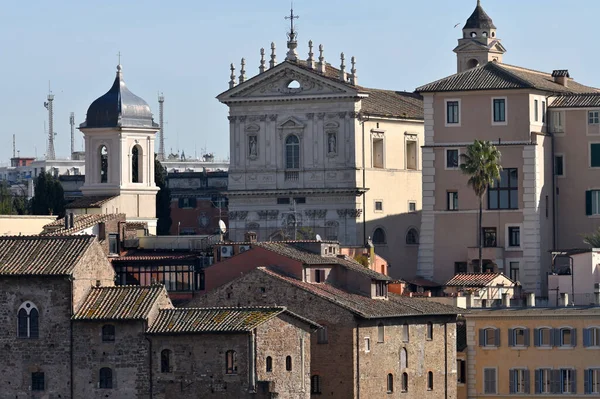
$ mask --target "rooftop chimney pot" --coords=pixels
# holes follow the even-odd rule
[[[552,77],[554,78],[554,82],[561,85],[565,87],[567,87],[568,83],[568,78],[570,78],[569,71],[567,70],[554,70],[552,73]]]

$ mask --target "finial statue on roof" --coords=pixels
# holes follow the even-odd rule
[[[326,68],[326,64],[324,56],[324,48],[322,44],[320,44],[319,47],[319,56],[318,69],[321,73],[325,73]]]
[[[265,63],[265,50],[266,49],[262,48],[260,50],[261,59],[260,60],[259,73],[261,73],[265,72],[266,68]]]
[[[309,40],[308,47],[309,45],[309,50],[307,62],[307,66],[312,69],[316,68],[315,67],[315,63],[313,49],[313,44],[312,40]]]
[[[235,68],[233,63],[231,63],[230,67],[231,73],[230,77],[229,86],[230,89],[236,86],[236,81]]]
[[[351,59],[351,74],[350,78],[351,82],[349,82],[353,85],[357,85],[357,78],[356,69],[355,64],[356,66],[356,61],[354,56],[352,56]]]
[[[347,74],[345,68],[346,68],[345,61],[345,56],[343,52],[342,52],[340,58],[341,56],[341,61],[339,74],[339,78],[345,82],[346,80],[347,82]]]
[[[291,61],[297,61],[298,55],[296,50],[297,46],[297,32],[294,27],[294,20],[300,17],[294,14],[293,9],[293,2],[290,11],[290,16],[286,16],[285,19],[290,19],[290,30],[288,34],[287,33],[288,38],[287,47],[288,47],[288,51],[286,56],[286,60]]]
[[[241,61],[241,65],[239,81],[240,84],[245,82],[246,79],[245,63],[246,65],[245,58],[242,58]]]
[[[271,45],[271,57],[269,65],[270,63],[270,68],[272,68],[277,65],[276,54],[275,49],[276,51],[276,47],[274,42],[272,42]]]

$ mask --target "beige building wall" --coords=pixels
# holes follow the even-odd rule
[[[0,235],[35,235],[40,234],[43,230],[43,226],[53,222],[57,219],[57,216],[17,215],[0,215]]]

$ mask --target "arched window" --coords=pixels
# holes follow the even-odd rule
[[[402,330],[402,338],[403,342],[409,342],[409,327],[408,323],[405,322],[403,325]]]
[[[338,241],[339,222],[335,221],[327,221],[325,224],[325,239],[331,241]]]
[[[100,163],[99,167],[100,175],[100,183],[107,183],[108,181],[108,155],[109,157],[108,150],[105,144],[99,147],[99,159]]]
[[[378,325],[378,342],[380,343],[384,342],[385,336],[385,329],[384,324],[380,322]]]
[[[473,32],[470,33],[470,36],[473,38],[477,37],[477,33],[473,31]]]
[[[385,231],[381,228],[379,227],[374,230],[373,234],[373,238],[372,240],[373,244],[381,245],[386,243],[386,236]]]
[[[402,375],[402,390],[403,392],[407,392],[408,390],[408,375],[405,371]]]
[[[401,348],[400,357],[400,365],[401,369],[405,369],[408,367],[407,350],[406,348]]]
[[[290,356],[286,356],[286,371],[292,371],[292,357]]]
[[[299,157],[300,159],[300,149],[299,138],[295,135],[289,135],[285,141],[285,165],[286,169],[300,169]]]
[[[479,66],[479,61],[475,59],[470,59],[467,63],[468,70],[476,67]]]
[[[393,391],[393,374],[389,373],[387,376],[387,391],[388,393],[392,393]]]
[[[300,83],[296,80],[292,80],[292,81],[288,83],[287,87],[291,89],[299,89],[301,87]]]
[[[139,183],[143,182],[143,151],[140,145],[136,145],[132,148],[131,159],[131,175],[132,183]]]
[[[168,373],[172,372],[171,359],[171,350],[167,349],[163,349],[161,352],[161,373]]]
[[[39,338],[39,313],[36,306],[32,302],[27,301],[21,305],[18,311],[18,338]]]
[[[113,387],[113,376],[112,369],[105,367],[100,369],[99,374],[99,388],[104,389],[112,389]]]
[[[428,322],[426,328],[426,336],[427,340],[432,340],[433,338],[433,324],[430,322]]]
[[[429,371],[427,377],[427,389],[429,390],[433,390],[433,372]]]
[[[320,394],[321,392],[321,379],[319,375],[313,375],[311,378],[311,393],[314,394]]]
[[[102,326],[102,341],[105,342],[114,342],[115,340],[115,326],[113,325],[107,325],[109,324]]]
[[[272,361],[272,357],[270,356],[269,355],[266,359],[266,372],[272,372],[272,366],[273,368]]]
[[[419,238],[417,230],[414,228],[410,228],[407,233],[406,236],[406,244],[409,245],[417,245],[419,242]]]
[[[482,32],[482,36],[485,37],[489,36],[488,35],[488,33],[486,32]]]
[[[237,355],[235,351],[231,350],[230,350],[226,352],[226,374],[237,374]]]

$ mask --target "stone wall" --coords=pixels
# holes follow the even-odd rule
[[[114,286],[114,280],[115,276],[113,267],[108,260],[100,244],[95,240],[79,261],[73,271],[73,296],[74,312],[76,312],[82,304],[92,287],[97,285],[104,286]]]

